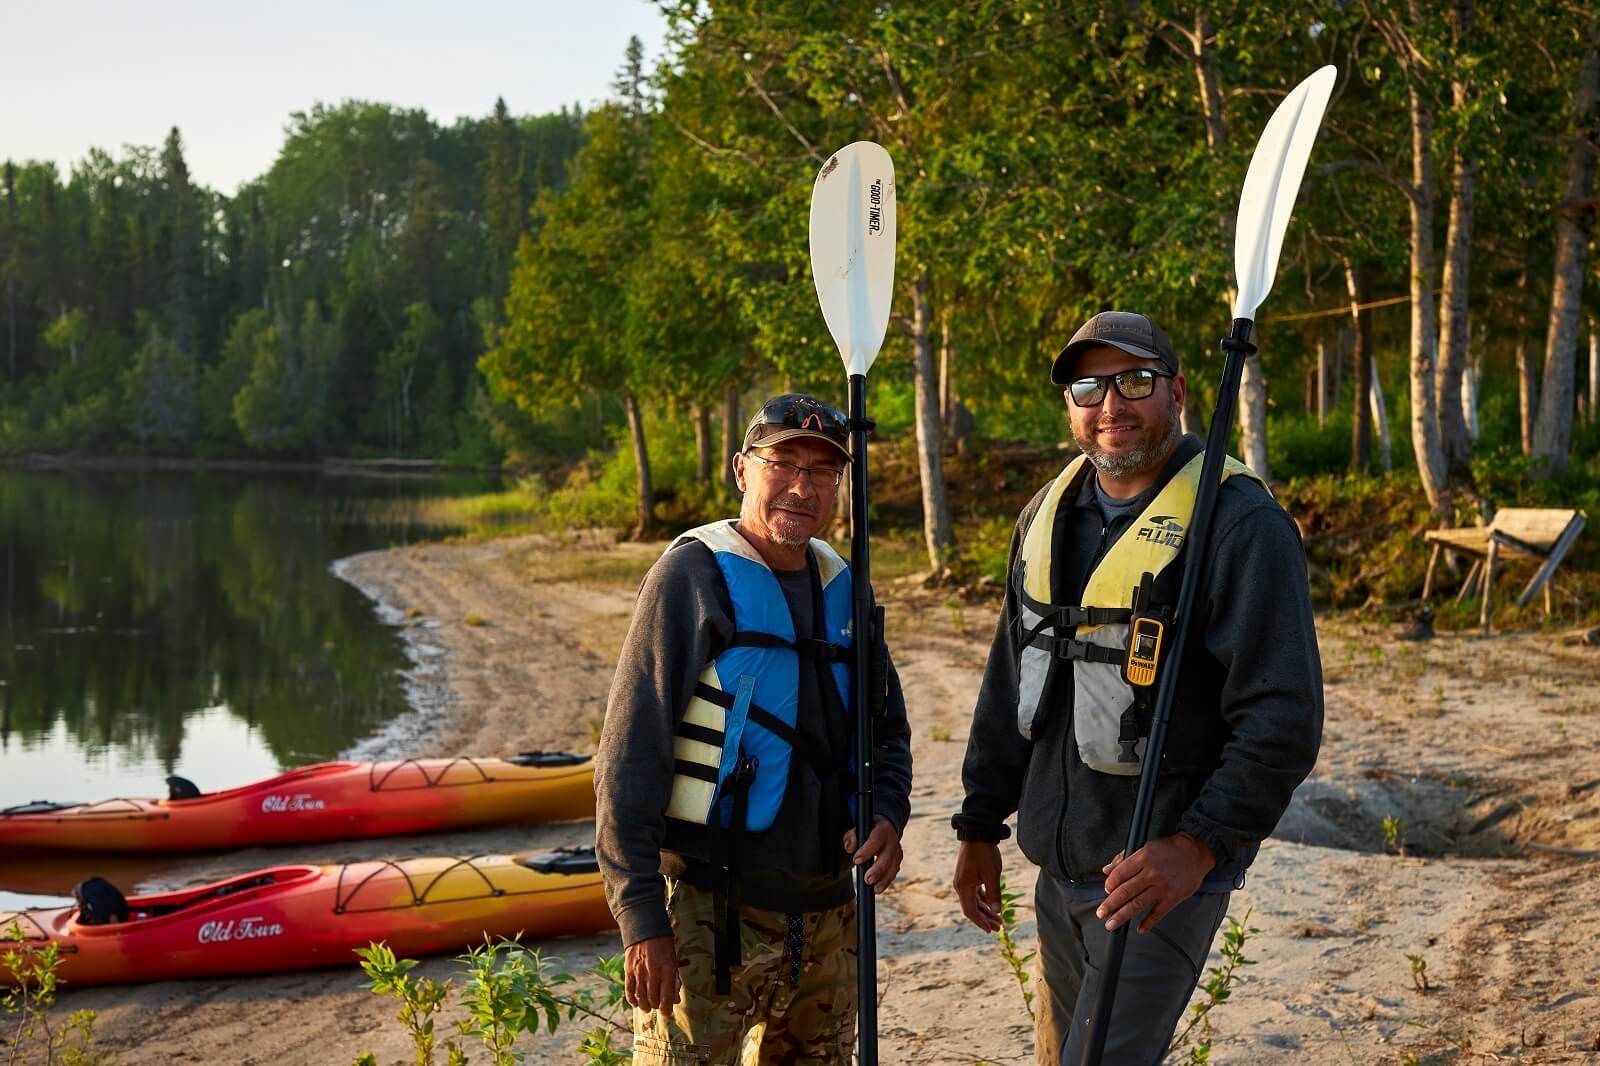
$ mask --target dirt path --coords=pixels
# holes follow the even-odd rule
[[[1213,1061],[1227,1063],[1600,1062],[1600,865],[1528,845],[1600,850],[1600,653],[1532,637],[1446,638],[1415,645],[1342,622],[1323,624],[1329,724],[1322,759],[1231,909],[1250,923],[1245,981],[1215,1015]],[[590,750],[637,579],[661,546],[517,539],[474,545],[434,545],[356,556],[337,571],[370,594],[405,636],[414,664],[408,676],[415,713],[360,747],[362,755],[494,753],[540,747]],[[989,939],[962,922],[948,886],[956,848],[947,817],[958,806],[966,724],[994,621],[994,605],[948,606],[941,595],[886,589],[894,649],[912,710],[916,783],[904,872],[880,911],[884,1063],[1032,1062],[1031,1033],[1019,990]],[[98,1010],[101,1040],[127,1063],[346,1063],[370,1047],[384,1064],[412,1060],[389,1003],[366,993],[355,970],[73,992],[63,1005]],[[297,849],[297,861],[331,861],[383,855],[512,850],[585,841],[591,826],[575,823]],[[261,849],[226,855],[156,883],[189,883],[282,860]],[[1032,945],[1031,869],[1011,846],[1005,860],[1023,900],[1019,937]],[[573,967],[621,948],[613,935],[550,944]],[[572,1062],[571,1037],[525,1041],[528,1062]],[[1426,962],[1427,993],[1414,989],[1412,955]],[[422,972],[444,978],[456,967],[436,958]]]

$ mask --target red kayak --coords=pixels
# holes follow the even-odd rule
[[[180,892],[124,899],[110,884],[96,878],[80,886],[80,905],[0,914],[0,931],[19,925],[27,944],[39,949],[52,942],[60,947],[59,975],[66,984],[83,985],[257,973],[313,967],[357,965],[354,949],[383,940],[401,957],[460,951],[487,938],[518,937],[526,941],[614,929],[591,848],[524,855],[372,861],[335,866],[280,866]],[[15,977],[0,963],[0,984],[13,983]]]
[[[64,849],[114,851],[190,851],[415,833],[523,821],[560,821],[594,816],[593,769],[588,756],[533,751],[508,759],[489,758],[415,759],[374,763],[332,762],[303,767],[254,784],[206,794],[182,778],[169,778],[169,799],[114,799],[89,804],[37,802],[0,810],[0,849]]]

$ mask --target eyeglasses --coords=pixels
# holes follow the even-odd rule
[[[814,486],[827,486],[836,488],[841,484],[845,471],[842,467],[826,466],[806,467],[782,460],[768,458],[754,452],[745,452],[747,456],[758,460],[774,469],[774,473],[787,481],[797,480],[802,474],[810,474]]]
[[[1117,391],[1124,399],[1135,400],[1146,398],[1154,392],[1156,379],[1173,377],[1172,373],[1144,368],[1136,368],[1109,375],[1101,375],[1085,377],[1072,381],[1067,388],[1074,404],[1080,407],[1090,407],[1100,404],[1105,399],[1109,384],[1114,383]]]

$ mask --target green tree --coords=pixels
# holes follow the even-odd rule
[[[638,389],[655,378],[655,370],[627,344],[627,281],[636,269],[649,235],[651,115],[619,104],[609,104],[589,113],[586,125],[588,142],[573,161],[571,187],[563,193],[544,191],[537,204],[536,236],[523,238],[506,305],[506,322],[479,364],[494,393],[534,412],[581,404],[591,394],[620,397],[628,420],[637,473],[636,536],[645,536],[655,528],[654,495]]]

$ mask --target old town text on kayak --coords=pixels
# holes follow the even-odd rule
[[[197,938],[199,943],[203,944],[265,938],[282,935],[284,928],[281,923],[265,923],[262,916],[248,916],[234,920],[208,921],[199,927]]]

